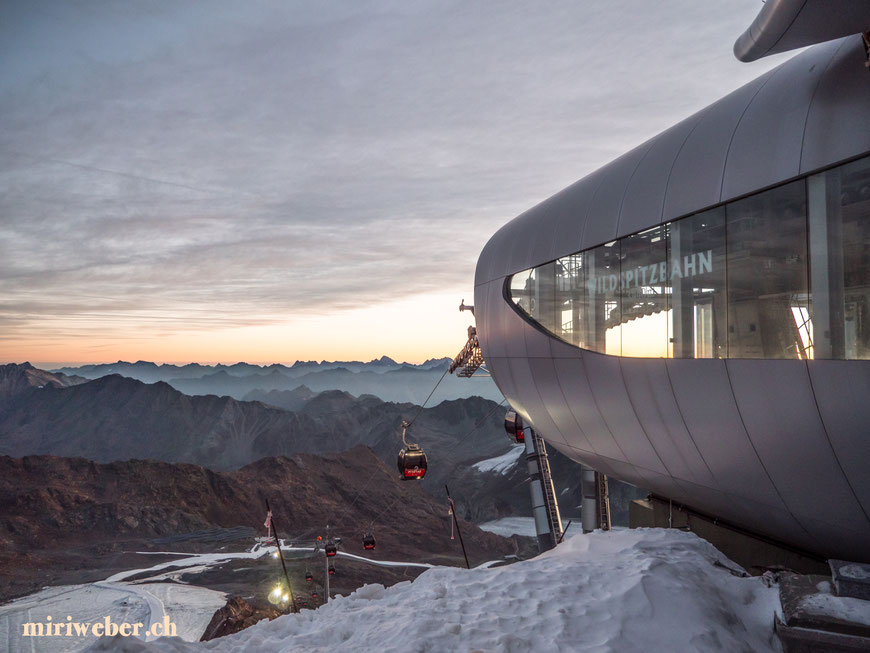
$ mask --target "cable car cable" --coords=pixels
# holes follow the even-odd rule
[[[408,424],[409,428],[417,418],[433,395],[435,391],[446,376],[449,370],[449,365],[445,370],[438,382],[435,385],[424,402],[418,409],[417,413],[415,415]]]
[[[508,400],[504,399],[491,409],[488,414],[480,420],[476,422],[474,427],[466,434],[462,438],[463,440],[467,438],[476,431],[479,427],[483,425],[486,420],[500,407]]]

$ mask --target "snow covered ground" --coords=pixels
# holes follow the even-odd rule
[[[404,582],[387,589],[371,584],[317,609],[261,623],[238,634],[199,645],[166,638],[147,643],[119,638],[98,642],[91,651],[137,651],[187,653],[210,651],[226,653],[259,652],[344,652],[471,651],[504,652],[553,651],[601,653],[711,652],[716,651],[761,653],[781,650],[772,628],[773,614],[780,609],[777,588],[767,588],[759,578],[735,576],[716,562],[738,569],[711,545],[692,534],[674,530],[639,529],[575,536],[554,550],[529,560],[503,567],[466,569],[439,567],[424,572],[413,582]]]
[[[515,534],[523,536],[536,537],[534,517],[507,517],[479,524],[479,529],[507,537]]]
[[[480,529],[507,537],[515,534],[523,536],[536,537],[535,523],[533,517],[508,517],[482,523],[478,525]],[[579,516],[571,518],[562,517],[563,528],[567,528],[565,535],[566,539],[582,534],[582,530]]]
[[[169,583],[152,583],[145,585],[100,582],[91,584],[52,587],[0,607],[0,651],[36,651],[40,653],[62,653],[80,651],[96,639],[92,637],[65,636],[32,638],[22,636],[24,622],[46,622],[46,617],[51,616],[54,621],[64,623],[68,614],[77,622],[98,623],[108,615],[115,624],[140,622],[148,626],[153,621],[160,621],[164,614],[169,615],[181,639],[194,642],[199,640],[214,612],[227,602],[223,593],[199,587]]]
[[[250,551],[206,554],[181,554],[173,552],[142,552],[146,554],[180,556],[170,561],[159,563],[147,568],[129,570],[117,573],[104,580],[88,584],[51,587],[0,607],[0,651],[37,651],[41,653],[70,653],[79,651],[96,641],[96,637],[44,637],[37,640],[22,636],[24,622],[46,622],[47,616],[64,621],[69,614],[76,623],[98,623],[108,616],[115,623],[143,623],[143,631],[166,616],[175,624],[178,637],[184,641],[197,642],[217,609],[226,605],[226,595],[206,588],[182,584],[181,575],[199,572],[234,559],[254,559],[272,555],[276,547],[257,544]],[[377,560],[339,551],[337,555],[379,566],[433,568],[431,564]],[[282,550],[288,553],[311,553],[311,547],[283,545]],[[135,582],[126,582],[128,578],[144,574],[148,576]],[[502,562],[492,561],[482,566]]]
[[[503,474],[507,474],[519,460],[525,449],[525,445],[515,445],[508,452],[500,456],[480,461],[472,466],[480,472],[491,472]]]
[[[148,568],[120,572],[102,581],[88,584],[52,587],[0,606],[0,650],[15,651],[33,650],[42,653],[62,653],[78,651],[94,641],[95,637],[46,637],[35,639],[22,637],[24,622],[45,622],[47,616],[64,621],[69,614],[74,622],[95,623],[109,616],[114,624],[143,622],[146,629],[151,623],[160,622],[165,614],[176,625],[178,637],[187,641],[198,641],[216,610],[225,605],[226,597],[223,593],[200,587],[178,584],[180,574],[193,572],[237,558],[260,558],[275,549],[255,546],[250,551],[213,554],[181,554],[170,552],[161,553],[180,557]],[[148,581],[177,581],[173,582],[124,582],[128,577],[152,571]],[[289,551],[311,549],[282,546]],[[170,566],[182,568],[159,573]]]

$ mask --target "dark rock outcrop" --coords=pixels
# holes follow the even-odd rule
[[[240,596],[232,596],[225,606],[216,611],[199,641],[206,641],[227,635],[239,632],[263,619],[271,620],[283,614],[273,607],[254,606]]]

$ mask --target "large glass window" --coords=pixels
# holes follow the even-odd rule
[[[638,357],[717,358],[799,358],[870,359],[870,156],[853,162],[566,257],[517,274],[510,278],[510,296],[517,309],[555,336],[579,347],[607,354]]]
[[[797,181],[726,205],[727,230],[728,356],[734,358],[758,358],[775,359],[812,357],[812,341],[801,337],[801,328],[807,331],[808,290],[806,193],[804,181]]]
[[[723,358],[727,356],[727,321],[725,208],[719,207],[670,223],[669,254],[672,290],[670,336],[673,358]]]
[[[667,226],[659,226],[622,239],[620,255],[620,313],[622,355],[633,357],[668,357],[668,311],[670,287],[670,270],[667,259]]]
[[[619,264],[619,243],[615,241],[583,252],[586,265],[586,290],[582,309],[585,319],[584,340],[587,344],[587,348],[598,352],[621,356],[621,314],[619,302],[620,269]]]
[[[558,328],[553,330],[555,334],[570,343],[583,348],[589,348],[584,338],[586,334],[584,306],[586,299],[585,281],[586,277],[585,261],[586,257],[584,253],[578,253],[557,260],[555,269],[556,279],[556,309],[558,320]]]
[[[810,177],[808,185],[812,303],[812,323],[815,327],[816,357],[839,359],[870,359],[870,159],[866,158]]]

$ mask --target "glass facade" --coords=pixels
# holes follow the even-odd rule
[[[555,337],[582,348],[613,355],[635,357],[807,359],[870,359],[870,157],[865,158],[558,259],[516,274],[509,279],[509,296],[518,310]]]

